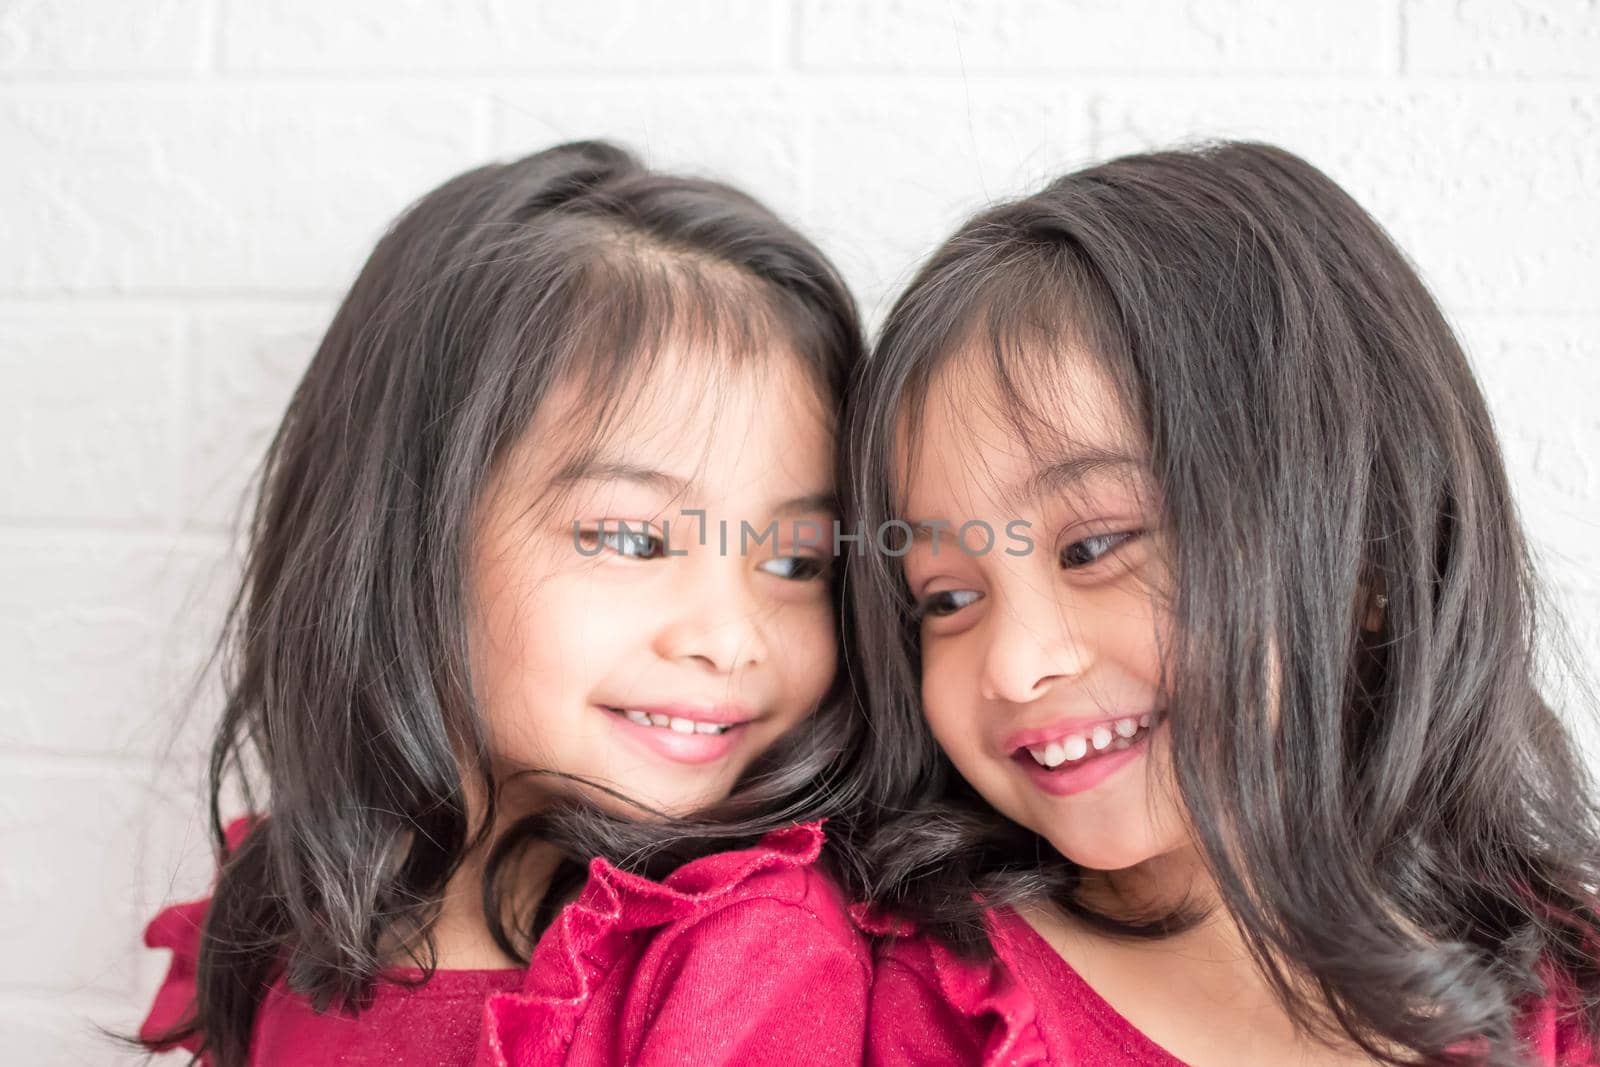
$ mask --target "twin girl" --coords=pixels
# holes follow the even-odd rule
[[[371,254],[297,388],[263,468],[245,575],[221,640],[228,690],[212,757],[212,815],[221,861],[211,897],[157,915],[146,939],[174,955],[140,1039],[212,1064],[1052,1064],[1056,1065],[1585,1064],[1600,1062],[1600,822],[1592,782],[1537,683],[1534,578],[1487,408],[1454,334],[1407,260],[1365,211],[1303,159],[1264,144],[1226,144],[1124,157],[1074,173],[971,217],[921,267],[867,352],[851,296],[821,252],[752,198],[721,184],[655,173],[618,148],[591,141],[463,173],[407,209]],[[813,536],[834,525],[910,532],[896,551]],[[1023,535],[978,553],[953,533],[973,524]],[[253,783],[252,815],[225,820],[220,797]],[[743,552],[705,530],[776,530]]]

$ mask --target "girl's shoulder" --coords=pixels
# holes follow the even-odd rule
[[[197,980],[202,932],[210,903],[208,897],[163,907],[147,924],[142,938],[148,948],[170,950],[172,957],[167,973],[155,994],[150,1008],[139,1030],[139,1038],[149,1046],[162,1049],[179,1047],[198,1053],[202,1038],[197,1032],[176,1042],[160,1040],[192,1022],[196,1003]],[[245,816],[233,820],[224,830],[225,847],[229,853],[236,851],[259,820],[259,816]]]
[[[478,1061],[487,1065],[650,1063],[790,1063],[810,1057],[829,1063],[859,1062],[871,965],[867,944],[848,914],[841,890],[818,863],[826,840],[819,821],[794,825],[769,833],[755,846],[694,859],[659,882],[620,870],[601,858],[591,862],[589,878],[579,897],[561,911],[534,951],[521,992],[493,995],[486,1005]]]
[[[291,992],[280,979],[267,989],[257,1007],[250,1048],[251,1062],[273,1063],[337,1062],[350,1065],[380,1064],[391,1067],[429,1063],[469,1063],[473,1054],[483,1002],[493,992],[515,988],[522,978],[521,969],[439,970],[427,975],[413,969],[394,968],[375,982],[370,999],[359,1013],[317,1012],[304,996]],[[212,902],[210,897],[164,907],[145,928],[145,942],[149,947],[169,950],[173,957],[139,1032],[140,1040],[155,1051],[178,1049],[200,1054],[205,1036],[192,1026],[197,1004],[199,960],[206,918]],[[232,854],[266,817],[252,816],[232,821],[224,833],[227,854]]]
[[[1039,1024],[1035,1000],[1008,953],[995,912],[985,912],[985,924],[996,951],[986,958],[960,954],[926,928],[877,908],[859,906],[851,912],[860,929],[875,938],[874,967],[865,1062],[875,1065],[924,1064],[936,1065],[979,1064],[989,1067],[1050,1063],[1050,1058]]]
[[[853,913],[862,929],[876,938],[866,1060],[871,1065],[985,1065],[1079,1063],[1183,1067],[1182,1062],[1149,1039],[1109,1005],[1012,910],[1001,908],[985,911],[985,924],[995,951],[985,959],[958,954],[937,937],[912,923],[860,906]],[[1592,1035],[1573,982],[1548,969],[1543,972],[1547,994],[1522,1006],[1518,1028],[1534,1063],[1546,1067],[1600,1067],[1600,1045]]]
[[[1184,1067],[1183,1063],[1124,1018],[1012,908],[992,906],[982,914],[992,952],[983,956],[961,955],[935,935],[903,921],[862,914],[863,927],[879,935],[870,1018],[868,1062],[875,1064],[979,1064],[986,1065],[1093,1063],[1101,1067]]]

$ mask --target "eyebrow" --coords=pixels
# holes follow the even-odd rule
[[[600,481],[619,480],[633,482],[676,496],[685,495],[695,487],[695,483],[678,475],[655,468],[615,460],[590,458],[573,460],[560,470],[554,480],[557,485],[568,485],[582,481]],[[837,514],[841,511],[837,495],[830,490],[802,494],[783,501],[773,508],[773,514],[783,516],[822,512]]]
[[[1001,497],[1002,505],[1012,510],[1023,502],[1062,492],[1104,472],[1127,470],[1143,471],[1144,463],[1136,457],[1115,451],[1096,449],[1077,453],[1049,464],[1005,490]],[[908,522],[912,529],[912,544],[932,541],[935,520],[914,520]],[[941,521],[940,530],[946,536],[954,537],[959,528],[957,524]]]
[[[1014,507],[1023,501],[1035,500],[1065,491],[1106,472],[1127,470],[1142,471],[1145,464],[1136,457],[1116,451],[1095,449],[1074,454],[1046,465],[1032,475],[1007,489],[1001,497],[1008,507]]]
[[[815,492],[794,497],[777,505],[774,509],[775,515],[790,515],[823,512],[838,515],[841,511],[837,495],[832,492]]]
[[[625,462],[590,457],[573,460],[564,466],[553,479],[554,484],[564,486],[583,481],[630,481],[677,495],[685,492],[693,485],[689,480],[662,470]]]

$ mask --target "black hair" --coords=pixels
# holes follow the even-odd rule
[[[1600,1033],[1600,817],[1592,783],[1563,724],[1536,687],[1536,582],[1486,405],[1457,340],[1416,272],[1377,223],[1325,174],[1272,145],[1227,143],[1128,156],[1066,175],[1034,194],[977,213],[935,252],[897,301],[848,398],[846,520],[871,530],[896,517],[905,487],[896,474],[936,370],[964,352],[991,371],[1019,429],[1053,426],[1028,378],[1070,338],[1100,363],[1145,442],[1172,574],[1163,674],[1171,736],[1175,781],[1198,845],[1259,967],[1297,1024],[1328,1035],[1321,1018],[1384,1062],[1465,1063],[1447,1050],[1473,1039],[1495,1064],[1518,1062],[1515,1009],[1554,973],[1572,984],[1588,1030]],[[915,918],[962,952],[990,953],[977,893],[989,906],[1047,899],[1115,936],[1161,937],[1193,920],[1181,912],[1140,921],[1095,912],[1082,897],[1083,874],[1039,836],[996,813],[957,773],[921,720],[918,619],[896,559],[859,551],[849,561],[856,664],[872,719],[866,770],[874,816],[862,827],[874,901]],[[1379,631],[1366,625],[1381,602]]]
[[[212,829],[223,861],[203,929],[195,1015],[154,1045],[199,1035],[211,1064],[242,1065],[265,989],[279,977],[318,1008],[360,1009],[393,943],[431,974],[434,956],[430,930],[445,884],[477,848],[493,853],[484,881],[486,917],[504,951],[524,960],[551,908],[533,917],[518,910],[513,858],[536,839],[555,842],[565,859],[544,902],[559,902],[595,855],[648,873],[801,818],[825,815],[846,795],[830,788],[862,725],[840,682],[811,717],[748,769],[725,802],[693,821],[610,817],[577,802],[518,823],[491,842],[496,787],[469,672],[466,584],[474,509],[494,472],[553,386],[566,379],[582,384],[599,441],[632,397],[631,385],[671,337],[711,338],[729,358],[782,346],[798,358],[830,415],[864,346],[854,304],[835,270],[811,243],[749,196],[715,181],[653,173],[628,152],[604,142],[577,142],[464,173],[418,200],[384,234],[343,301],[292,398],[263,464],[242,580],[219,643],[227,694],[209,766]],[[266,816],[229,855],[223,845],[222,797],[234,781]]]

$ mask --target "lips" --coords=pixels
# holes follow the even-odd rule
[[[1164,717],[1165,712],[1157,710],[1128,711],[1118,715],[1104,715],[1091,718],[1065,718],[1044,726],[1017,731],[1004,739],[1000,748],[1007,753],[1014,753],[1020,749],[1047,745],[1051,743],[1063,743],[1072,736],[1081,737],[1093,747],[1102,748],[1106,746],[1092,746],[1096,729],[1103,729],[1113,736],[1132,736],[1117,729],[1119,723],[1130,722],[1138,726],[1147,727],[1156,720]]]
[[[736,704],[696,705],[672,704],[664,705],[623,707],[608,705],[600,705],[625,738],[654,754],[675,762],[687,764],[702,764],[716,761],[727,756],[747,732],[745,728],[756,716],[749,708]]]
[[[1066,720],[1044,727],[1021,731],[1007,738],[1006,747],[1011,759],[1037,787],[1053,795],[1070,795],[1091,789],[1123,767],[1141,758],[1148,751],[1150,739],[1166,720],[1163,712],[1148,712],[1090,720]]]

